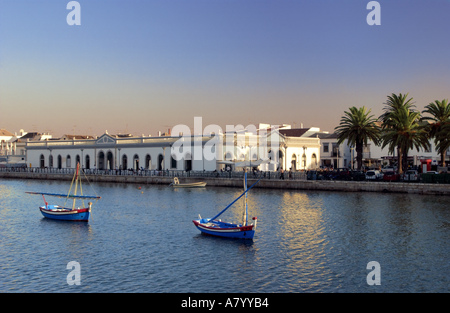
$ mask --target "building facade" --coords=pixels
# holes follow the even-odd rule
[[[51,168],[75,168],[78,162],[83,169],[113,170],[124,169],[130,169],[137,170],[141,169],[156,170],[214,170],[216,167],[215,161],[199,160],[201,161],[194,160],[192,154],[185,153],[182,160],[178,159],[175,155],[171,153],[171,148],[179,138],[177,137],[139,137],[112,135],[106,133],[97,138],[85,139],[53,140],[35,142],[27,142],[27,161],[30,167]]]
[[[292,130],[276,130],[262,132],[262,134],[246,133],[212,134],[208,136],[193,136],[139,137],[104,134],[97,138],[87,138],[80,136],[66,136],[56,140],[26,141],[26,157],[27,163],[30,167],[49,168],[75,168],[78,162],[83,169],[111,170],[126,169],[168,170],[199,171],[241,170],[245,167],[256,168],[263,171],[291,170],[293,171],[306,170],[318,167],[320,158],[320,139],[306,135],[308,128],[300,131]]]

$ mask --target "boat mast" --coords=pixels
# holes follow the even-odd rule
[[[77,166],[75,176],[75,186],[74,195],[77,195],[78,178],[79,168],[79,163],[77,163]],[[72,208],[74,211],[76,203],[76,198],[74,198],[73,201],[73,206]]]
[[[247,220],[248,207],[247,200],[247,173],[244,168],[245,173],[244,174],[244,188],[245,192],[244,205],[244,209],[243,220],[242,224],[243,226],[247,226],[248,221]]]
[[[261,179],[260,179],[257,181],[247,189],[238,197],[233,201],[218,214],[212,218],[209,219],[209,221],[212,221],[219,217],[222,214],[230,207],[241,198],[245,194],[257,184]]]

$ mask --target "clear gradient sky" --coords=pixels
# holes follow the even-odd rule
[[[368,0],[79,0],[81,7],[81,26],[69,26],[66,21],[68,0],[0,0],[0,127],[15,132],[22,128],[28,131],[51,131],[56,137],[66,133],[101,135],[106,129],[110,133],[156,134],[180,123],[193,127],[194,116],[203,116],[203,128],[208,124],[226,125],[267,123],[276,124],[287,123],[305,127],[316,126],[332,132],[344,111],[351,106],[367,106],[377,116],[381,113],[386,97],[392,93],[408,93],[415,99],[418,110],[437,99],[450,98],[450,0],[379,0],[381,7],[381,26],[369,26],[366,21]]]

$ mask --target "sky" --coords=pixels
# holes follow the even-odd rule
[[[69,0],[0,0],[0,127],[14,133],[22,129],[26,131],[50,132],[56,137],[64,134],[101,135],[107,130],[110,134],[123,133],[154,135],[180,124],[194,128],[194,117],[202,117],[202,128],[214,123],[225,129],[226,125],[290,124],[294,127],[316,127],[332,132],[347,108],[367,106],[377,118],[381,113],[388,95],[395,93],[409,93],[420,111],[430,102],[450,98],[450,0],[379,0],[381,25],[369,25],[367,20],[369,0],[80,0],[80,25],[68,25],[67,16],[72,10],[66,8]]]

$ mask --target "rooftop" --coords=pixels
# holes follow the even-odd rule
[[[15,135],[10,132],[4,129],[0,129],[0,136],[9,136],[13,137]]]

